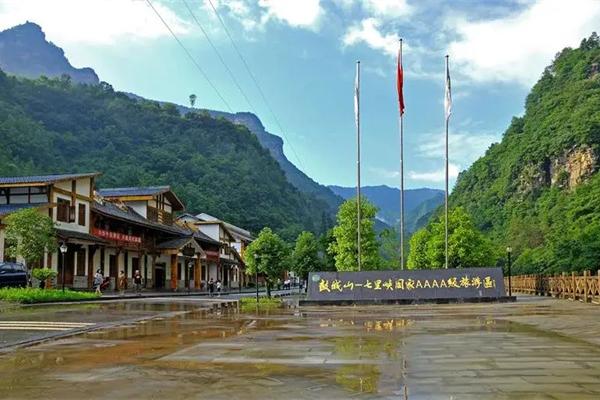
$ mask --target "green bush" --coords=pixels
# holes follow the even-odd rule
[[[51,279],[57,276],[57,272],[54,271],[49,268],[34,268],[32,271],[32,276],[37,279],[41,281],[46,281],[47,279]]]
[[[283,304],[282,300],[278,298],[259,297],[258,308],[265,310],[280,308]],[[255,310],[257,306],[257,302],[255,297],[240,298],[240,306],[243,311],[250,311]]]
[[[99,297],[97,294],[88,292],[80,292],[68,290],[63,291],[54,289],[24,288],[2,288],[0,291],[0,301],[4,301],[29,304],[34,303],[42,303],[68,301],[85,300],[95,299]]]

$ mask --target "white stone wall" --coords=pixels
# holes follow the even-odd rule
[[[148,202],[146,201],[128,201],[127,204],[128,205],[132,208],[139,214],[145,218],[147,218],[147,212]]]

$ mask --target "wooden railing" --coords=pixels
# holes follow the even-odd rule
[[[511,283],[513,293],[524,293],[543,296],[550,296],[567,299],[578,300],[585,302],[589,302],[600,303],[600,271],[594,274],[584,270],[583,275],[576,275],[575,273],[550,276],[538,275],[526,275],[512,276]],[[509,286],[508,277],[505,277],[505,287],[507,291]]]

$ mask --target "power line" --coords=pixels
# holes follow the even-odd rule
[[[227,71],[232,80],[234,84],[237,88],[246,101],[249,106],[255,114],[258,114],[244,91],[241,87],[234,74],[229,67],[214,44],[210,38],[208,34],[198,20],[192,10],[189,6],[186,0],[183,0],[183,2],[188,11],[200,29],[215,53]]]
[[[248,74],[258,90],[266,106],[289,146],[303,170],[306,170],[300,158],[293,147],[291,142],[285,133],[285,131],[267,99],[256,78],[252,72],[246,60],[235,43],[228,29],[216,8],[211,0],[208,0],[212,8],[238,56],[241,60]]]
[[[229,111],[232,113],[234,112],[228,103],[221,94],[205,72],[188,50],[183,44],[168,24],[163,18],[158,11],[153,5],[150,0],[146,0],[147,4],[151,7],[154,12],[169,31],[173,37],[184,51],[188,57],[213,89]]]

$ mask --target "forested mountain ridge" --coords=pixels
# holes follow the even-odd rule
[[[191,212],[206,212],[256,232],[268,225],[290,240],[302,229],[321,232],[331,225],[329,206],[324,202],[300,192],[290,184],[277,163],[245,126],[193,112],[182,117],[174,105],[131,99],[124,94],[115,92],[109,84],[91,85],[72,84],[68,78],[31,80],[11,77],[0,71],[0,175],[101,171],[103,175],[98,182],[100,186],[123,186],[171,184]]]
[[[428,221],[422,217],[428,216],[443,203],[443,191],[438,189],[418,188],[418,189],[405,189],[405,204],[406,232],[411,233],[423,226]],[[378,207],[377,218],[390,226],[399,226],[400,212],[400,189],[383,185],[376,186],[367,186],[360,188],[363,195]],[[335,193],[345,199],[351,198],[356,196],[356,188],[351,188],[332,185],[328,187]]]
[[[34,23],[28,22],[0,32],[0,68],[9,73],[36,79],[42,75],[50,77],[59,77],[64,74],[69,75],[74,82],[92,84],[98,84],[99,80],[94,70],[90,68],[75,69],[65,56],[63,50],[52,43],[47,41],[41,27]],[[329,212],[332,217],[343,200],[328,188],[314,181],[289,161],[283,151],[283,140],[278,136],[267,132],[259,118],[254,114],[247,112],[228,113],[214,110],[194,109],[180,105],[175,105],[183,115],[189,112],[207,111],[213,117],[222,117],[232,122],[246,126],[251,132],[255,134],[263,147],[269,150],[284,172],[289,182],[301,191],[324,201],[329,205]],[[135,94],[125,93],[131,97],[138,100],[147,100]]]
[[[222,117],[235,123],[246,126],[251,132],[255,134],[263,147],[267,149],[279,164],[286,176],[289,182],[302,192],[313,195],[317,198],[326,202],[330,207],[332,215],[336,213],[339,206],[343,201],[342,197],[336,194],[328,187],[320,184],[316,182],[295,166],[285,155],[283,149],[283,142],[282,138],[267,131],[260,120],[255,114],[248,112],[229,113],[220,111],[210,110],[199,110],[208,112],[212,117]],[[182,113],[198,111],[184,106],[177,106]]]
[[[517,270],[521,272],[555,272],[572,270],[597,269],[600,265],[600,179],[598,172],[600,155],[600,40],[595,33],[588,39],[584,39],[578,49],[566,48],[557,55],[553,63],[547,67],[527,98],[523,117],[514,117],[501,142],[491,146],[483,157],[478,160],[466,171],[460,174],[450,199],[450,206],[462,206],[469,212],[477,226],[493,239],[499,250],[511,245],[515,254]]]

